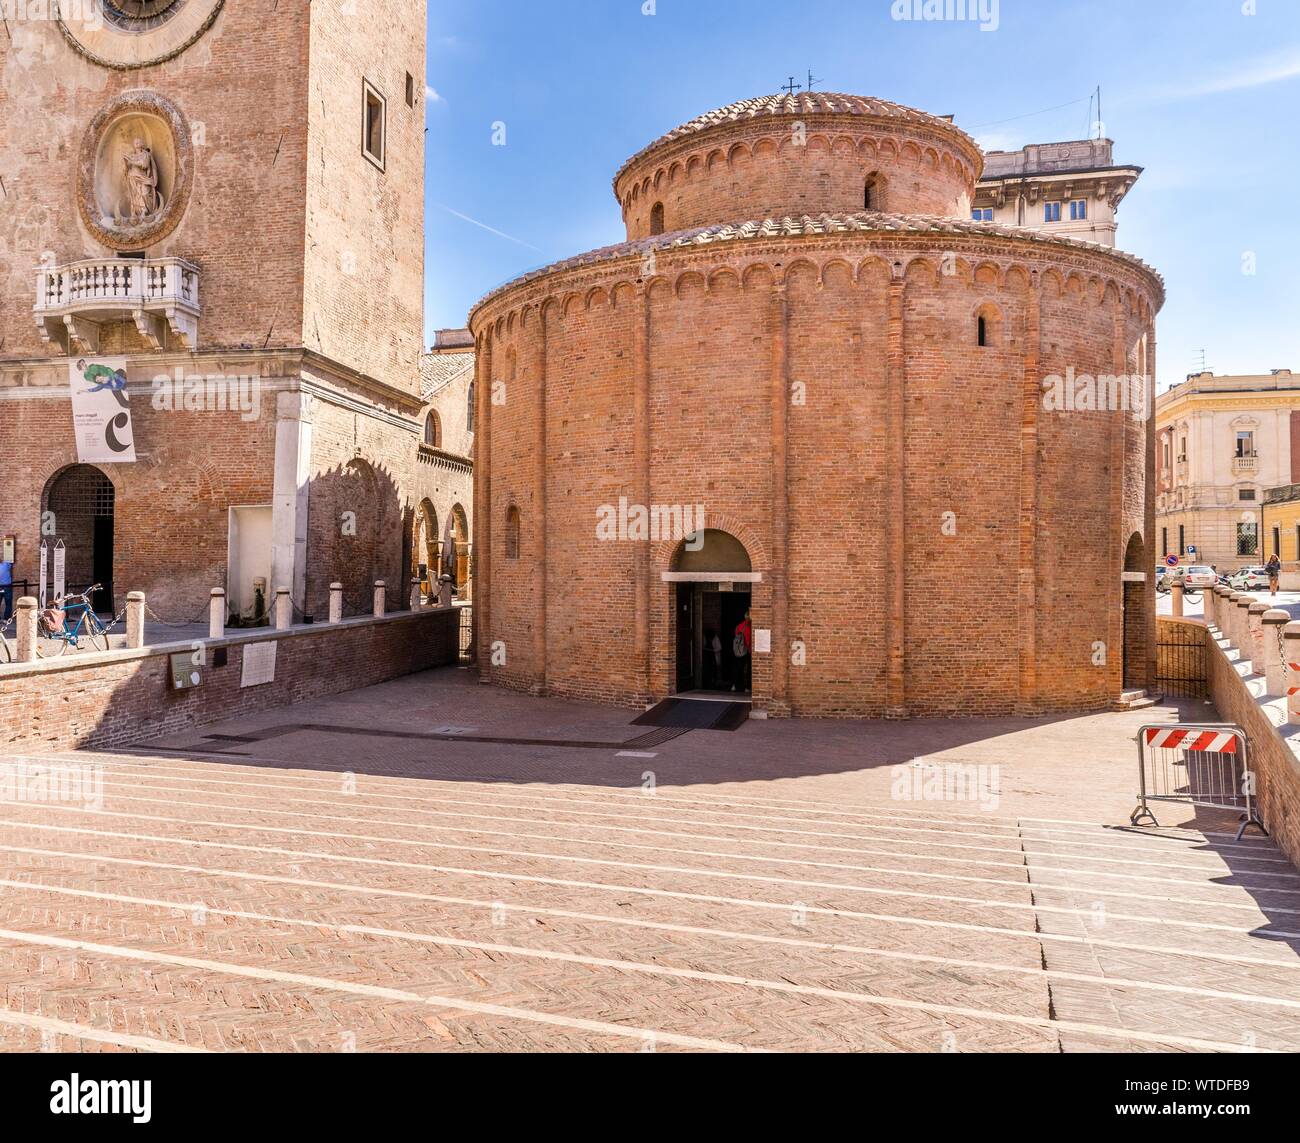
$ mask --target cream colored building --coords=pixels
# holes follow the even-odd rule
[[[1223,572],[1266,559],[1271,552],[1261,516],[1266,490],[1300,482],[1300,379],[1285,369],[1257,376],[1217,376],[1210,372],[1192,375],[1156,398],[1156,555],[1179,555],[1185,562],[1210,563]]]
[[[1141,167],[1113,164],[1113,142],[1107,138],[1029,145],[1015,152],[995,151],[987,152],[984,173],[977,185],[971,216],[976,220],[1046,231],[1055,235],[1115,246],[1118,206],[1143,172]]]

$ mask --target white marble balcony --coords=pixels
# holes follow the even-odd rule
[[[76,262],[56,267],[42,267],[37,271],[35,317],[42,338],[67,354],[99,353],[101,326],[114,322],[130,321],[155,350],[197,348],[200,308],[198,267],[181,258],[134,259],[103,258]]]

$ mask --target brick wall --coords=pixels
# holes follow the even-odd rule
[[[460,609],[442,609],[383,618],[354,620],[332,627],[302,627],[280,634],[269,632],[204,642],[208,659],[203,686],[187,691],[171,691],[168,649],[156,648],[0,668],[0,754],[48,749],[109,748],[177,734],[197,726],[371,685],[458,661]],[[240,686],[245,647],[273,640],[278,643],[275,682],[245,689]],[[225,648],[228,664],[220,668],[211,666],[214,651]]]
[[[105,253],[84,228],[76,203],[81,142],[95,112],[126,90],[147,89],[169,100],[185,115],[195,135],[192,196],[178,228],[147,251],[150,255],[184,257],[201,267],[203,345],[283,347],[301,343],[306,222],[308,5],[296,2],[271,5],[229,3],[199,42],[172,61],[143,69],[118,72],[96,65],[68,44],[54,20],[10,20],[0,50],[0,170],[5,178],[5,209],[0,212],[0,330],[5,357],[41,357],[47,354],[32,317],[35,269],[47,254],[60,264]],[[103,352],[141,352],[146,346],[129,323],[113,327]]]
[[[1208,629],[1201,628],[1205,640],[1210,691],[1221,720],[1241,726],[1247,733],[1251,767],[1257,779],[1257,813],[1278,845],[1294,864],[1300,867],[1300,763],[1287,739],[1283,737]]]
[[[302,344],[407,393],[419,391],[419,357],[423,349],[425,58],[426,0],[366,0],[359,4],[311,3],[311,60],[307,181],[307,236]],[[378,169],[362,152],[363,78],[386,99],[387,144],[384,170]],[[406,75],[414,82],[414,107],[406,105]]]
[[[629,240],[650,235],[654,205],[662,203],[665,233],[720,222],[863,211],[868,174],[877,176],[871,209],[967,218],[974,191],[974,159],[969,141],[954,129],[896,125],[856,117],[804,119],[802,142],[797,142],[789,121],[764,122],[688,138],[650,152],[621,173],[615,190],[623,207]]]
[[[676,545],[596,541],[597,509],[606,504],[705,505],[708,523],[741,539],[763,581],[753,592],[754,621],[788,656],[799,641],[807,659],[782,674],[776,655],[755,658],[755,702],[773,714],[843,717],[934,714],[971,715],[1108,708],[1123,689],[1124,638],[1121,574],[1130,537],[1147,535],[1147,424],[1127,410],[1047,412],[1040,385],[1045,375],[1118,373],[1151,330],[1150,286],[1106,255],[1009,239],[871,234],[823,240],[792,237],[659,252],[654,279],[639,284],[640,259],[557,272],[491,298],[472,318],[481,347],[476,470],[480,479],[478,558],[487,557],[491,597],[480,644],[480,663],[500,644],[491,680],[513,687],[636,705],[675,692],[675,616],[670,585],[662,581]],[[1147,686],[1154,610],[1149,585],[1140,595],[1146,624],[1129,649]],[[519,559],[506,558],[505,519],[512,506],[522,514]],[[993,345],[977,345],[976,314],[991,305],[998,315]],[[783,430],[775,426],[776,399],[785,404]]]

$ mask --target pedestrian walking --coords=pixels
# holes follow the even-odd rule
[[[750,692],[752,685],[751,665],[752,661],[752,627],[750,611],[746,610],[744,618],[736,628],[733,640],[733,655],[736,661],[736,680],[733,684],[732,691]]]
[[[1279,592],[1279,587],[1280,571],[1281,561],[1275,552],[1270,558],[1266,567],[1270,584],[1270,594],[1275,595]]]

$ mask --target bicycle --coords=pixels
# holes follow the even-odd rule
[[[108,630],[100,621],[91,604],[90,597],[94,592],[101,590],[101,585],[94,585],[81,594],[66,597],[56,605],[56,609],[63,612],[63,624],[58,630],[49,630],[45,615],[40,618],[43,639],[38,640],[37,653],[40,658],[52,658],[62,656],[71,646],[80,651],[82,637],[88,640],[91,650],[106,652],[109,648]],[[68,624],[75,616],[75,624],[70,629]]]

